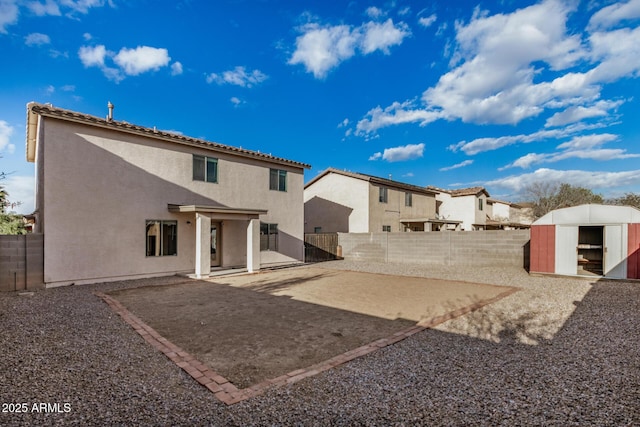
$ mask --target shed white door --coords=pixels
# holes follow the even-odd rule
[[[627,274],[627,266],[623,248],[626,248],[627,244],[626,239],[627,237],[625,232],[624,234],[622,225],[610,225],[604,227],[604,257],[603,274],[608,277],[615,278],[626,278]]]
[[[556,226],[555,254],[555,259],[556,265],[555,269],[557,274],[573,275],[577,275],[577,260],[578,226],[561,226]]]

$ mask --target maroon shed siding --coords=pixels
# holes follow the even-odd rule
[[[531,227],[530,254],[530,272],[555,273],[555,225],[537,225]]]
[[[634,279],[640,279],[640,224],[636,223],[630,223],[628,226],[628,241],[627,264],[627,278]]]

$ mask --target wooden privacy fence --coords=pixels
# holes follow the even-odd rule
[[[26,235],[0,235],[0,291],[20,291],[25,290],[40,289],[44,287],[44,238],[42,234],[28,234]]]
[[[340,258],[338,252],[338,233],[320,233],[318,234],[304,234],[305,258],[305,262],[320,262],[334,260]]]

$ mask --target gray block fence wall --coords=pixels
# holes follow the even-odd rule
[[[19,291],[39,289],[44,288],[44,238],[43,234],[28,234],[24,235],[0,235],[0,291]]]
[[[338,243],[342,248],[342,256],[347,260],[356,260],[421,264],[482,266],[486,265],[513,266],[528,268],[530,230],[492,230],[488,231],[425,232],[387,233],[339,233]]]

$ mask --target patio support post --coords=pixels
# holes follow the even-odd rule
[[[210,248],[211,218],[205,215],[199,213],[195,213],[196,219],[196,239],[195,268],[195,274],[197,278],[209,277],[211,268],[211,257]]]
[[[259,219],[249,219],[247,226],[247,270],[251,273],[260,270],[260,224]]]

